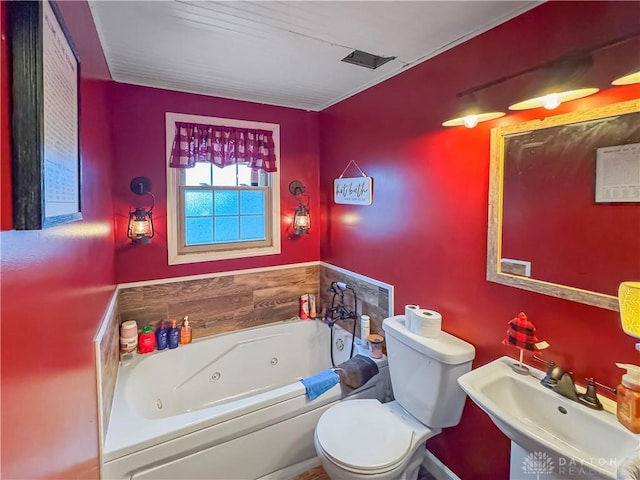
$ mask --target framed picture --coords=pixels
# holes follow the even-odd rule
[[[596,190],[595,203],[633,203],[640,202],[640,143],[634,143],[597,148],[596,152]]]
[[[56,5],[46,0],[9,2],[9,21],[12,39],[12,112],[12,178],[14,225],[15,230],[37,230],[82,219],[80,182],[81,176],[79,123],[80,101],[79,95],[80,61]]]

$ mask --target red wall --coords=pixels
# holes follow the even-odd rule
[[[320,113],[321,201],[327,212],[323,221],[321,260],[394,284],[396,313],[401,313],[405,303],[416,303],[443,313],[443,329],[476,345],[475,367],[501,356],[516,353],[501,344],[507,322],[520,311],[525,311],[538,328],[539,337],[552,344],[544,356],[574,371],[577,380],[589,375],[612,386],[619,381],[620,371],[613,365],[617,361],[639,362],[632,338],[622,334],[617,313],[485,281],[490,128],[499,123],[481,124],[474,129],[440,127],[458,92],[584,47],[637,30],[640,4],[627,2],[550,2]],[[483,412],[468,400],[461,423],[429,441],[428,447],[463,479],[508,479],[509,443]],[[336,205],[331,202],[332,183],[352,158],[374,179],[373,206],[367,207]],[[638,87],[618,87],[594,97],[562,106],[557,113],[597,106],[640,96]],[[518,94],[520,81],[512,81],[487,91],[504,106]],[[498,122],[505,124],[546,115],[540,110],[509,116]]]
[[[489,126],[482,124],[474,130],[441,128],[448,104],[458,91],[637,28],[638,2],[551,2],[319,114],[216,98],[103,82],[110,78],[87,4],[83,2],[58,2],[82,58],[82,147],[84,221],[40,232],[0,231],[2,250],[1,266],[2,462],[2,478],[96,477],[98,450],[97,412],[92,340],[115,283],[323,259],[396,285],[397,312],[405,303],[416,302],[443,312],[445,330],[473,342],[477,349],[476,366],[512,351],[500,345],[508,320],[523,309],[536,324],[542,337],[553,345],[545,356],[571,368],[578,378],[589,375],[612,385],[620,378],[614,361],[637,362],[632,339],[622,334],[616,313],[491,283],[485,281]],[[281,123],[282,207],[286,215],[288,182],[298,178],[307,185],[316,227],[320,213],[324,216],[322,228],[297,241],[286,240],[287,219],[283,217],[283,255],[167,267],[165,234],[164,111]],[[508,441],[479,409],[468,401],[461,424],[430,441],[429,447],[463,479],[506,479],[508,468]],[[125,237],[126,214],[133,196],[128,190],[129,180],[138,174],[151,177],[157,197],[158,236],[150,246],[130,246]],[[375,181],[372,207],[335,206],[330,200],[332,181],[353,157]],[[6,229],[9,142],[7,42],[3,41],[1,66],[2,226]],[[612,89],[594,97],[562,107],[559,112],[586,108],[640,96],[637,87]],[[491,90],[505,96],[522,87],[517,80]],[[504,124],[541,115],[539,111],[506,117]],[[2,33],[6,32],[5,5],[2,1]]]
[[[116,270],[118,283],[285,264],[319,260],[319,193],[318,114],[304,111],[124,84],[112,84],[112,120],[116,161],[114,184],[116,231]],[[174,112],[280,124],[280,160],[282,253],[277,255],[169,266],[167,260],[166,219],[165,112]],[[139,201],[129,190],[129,183],[135,176],[146,176],[151,179],[156,200],[154,220],[156,235],[150,245],[132,245],[126,236],[127,216],[131,204]],[[288,240],[293,212],[297,202],[288,191],[288,185],[294,178],[302,181],[310,198],[310,209],[312,217],[311,233],[295,240]]]
[[[109,77],[88,6],[83,2],[58,2],[81,58],[81,133],[83,221],[41,231],[0,231],[2,254],[0,262],[2,400],[1,411],[2,461],[0,474],[1,478],[98,478],[98,442],[96,378],[93,346],[92,342],[114,288],[113,219],[111,184],[112,159],[106,82],[96,79]],[[9,185],[10,123],[7,101],[10,95],[7,40],[2,42],[2,84],[0,90],[2,101],[2,218],[5,229],[5,218],[11,219],[5,200],[5,192]],[[6,33],[6,3],[2,1],[2,36]]]

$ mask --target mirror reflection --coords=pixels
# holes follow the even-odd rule
[[[619,282],[640,278],[640,101],[631,101],[583,112],[547,118],[543,121],[528,122],[494,129],[492,140],[492,165],[491,192],[493,208],[490,212],[490,244],[488,260],[488,279],[535,291],[617,310],[615,299]]]

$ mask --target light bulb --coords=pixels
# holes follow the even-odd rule
[[[468,115],[464,117],[464,125],[468,128],[474,128],[478,123],[478,115]]]
[[[133,226],[132,230],[135,235],[145,235],[149,233],[149,224],[147,220],[137,220],[133,222]]]
[[[296,226],[299,227],[307,227],[309,223],[309,217],[306,215],[297,215],[296,218]]]
[[[556,93],[552,93],[544,96],[543,103],[544,108],[550,110],[557,108],[560,104],[560,98],[558,94]]]
[[[487,112],[485,113],[471,114],[454,118],[450,120],[446,121],[441,124],[444,126],[465,126],[468,128],[474,128],[478,123],[495,119],[503,116],[506,114],[503,112]]]

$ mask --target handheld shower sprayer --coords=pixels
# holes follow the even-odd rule
[[[356,330],[357,310],[358,303],[356,291],[344,282],[337,282],[333,281],[330,285],[328,292],[333,294],[331,302],[331,307],[326,310],[324,321],[331,329],[331,344],[333,344],[333,327],[338,320],[353,320],[352,336],[350,358],[353,356],[355,335]],[[355,307],[351,310],[345,305],[344,301],[345,291],[351,290]],[[331,349],[331,355],[332,363],[335,367],[333,360],[333,352]],[[340,297],[338,304],[336,306],[336,297]]]
[[[330,284],[330,286],[328,290],[329,293],[333,293],[335,295],[339,295],[344,296],[344,292],[349,289],[350,290],[354,290],[344,282],[335,282],[335,281]]]

